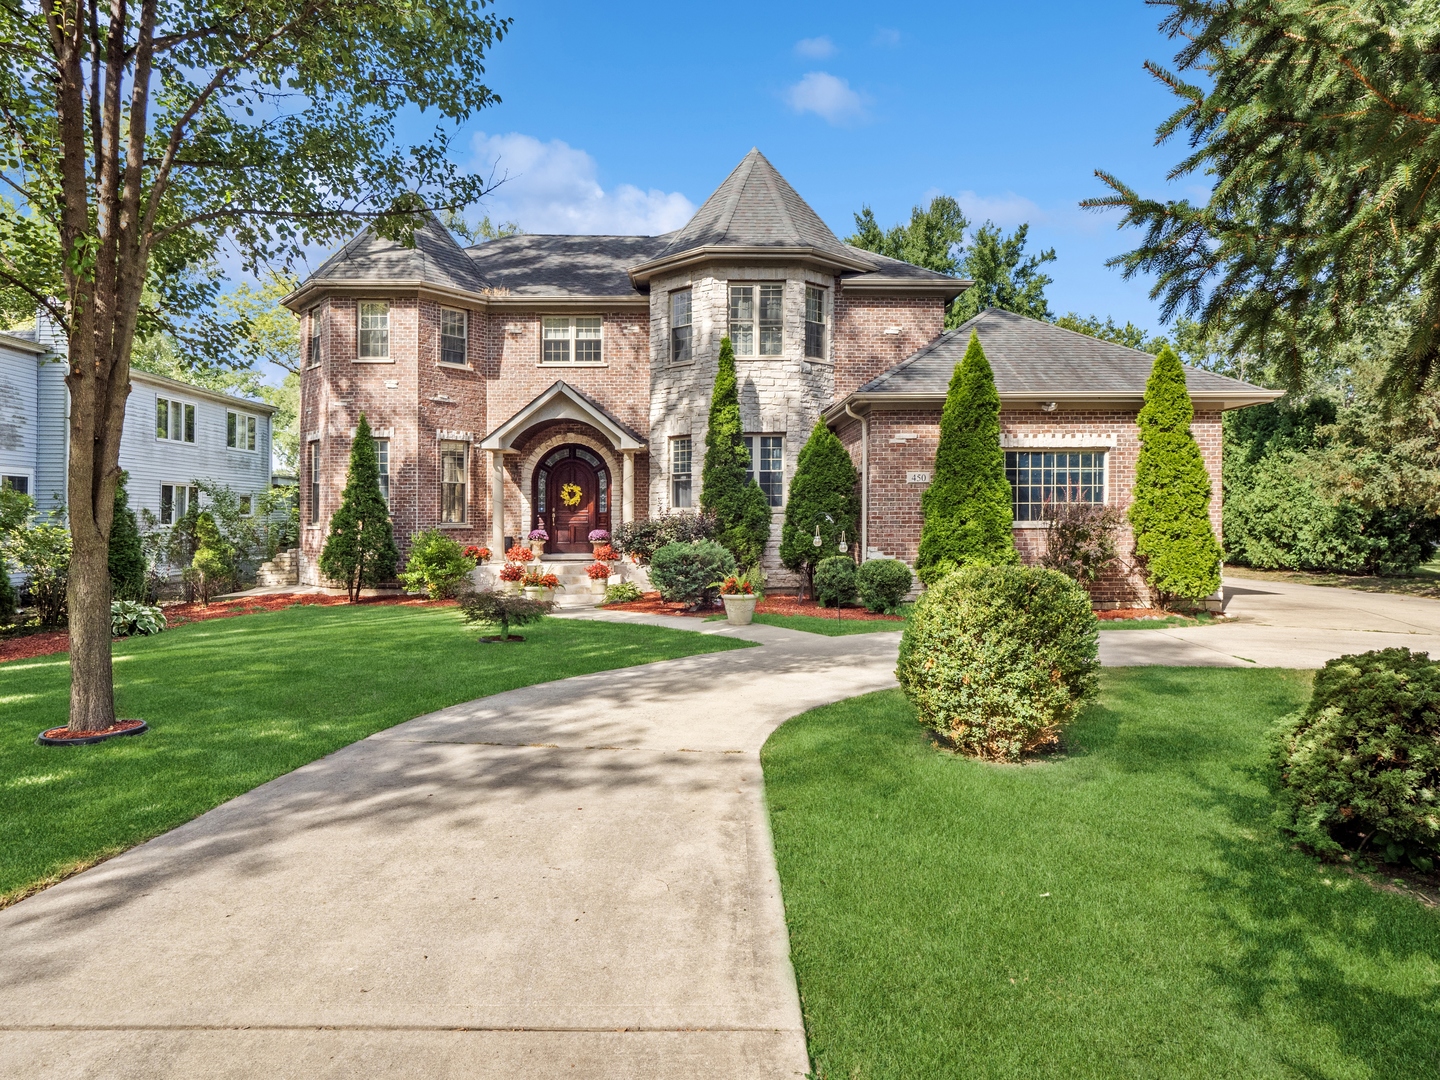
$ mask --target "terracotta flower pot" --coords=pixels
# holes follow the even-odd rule
[[[732,595],[721,595],[726,610],[727,624],[740,626],[751,625],[758,598],[754,595],[736,594]]]

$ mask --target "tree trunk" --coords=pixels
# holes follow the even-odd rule
[[[73,546],[68,579],[68,604],[72,682],[69,721],[70,732],[77,733],[103,730],[115,722],[111,645],[112,629],[110,614],[111,586],[108,568],[108,543],[87,529],[75,529],[72,534]]]

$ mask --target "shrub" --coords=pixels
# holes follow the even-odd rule
[[[754,565],[760,561],[769,538],[771,526],[771,511],[768,500],[755,479],[743,437],[733,345],[729,337],[721,339],[718,367],[712,395],[705,441],[706,447],[702,470],[700,506],[715,516],[717,525],[715,538],[743,565]]]
[[[1122,523],[1119,511],[1112,506],[1083,502],[1066,502],[1052,505],[1049,509],[1049,525],[1045,537],[1045,548],[1040,560],[1041,565],[1060,572],[1084,585],[1093,584],[1118,557],[1115,535]]]
[[[538,621],[553,609],[553,601],[527,598],[521,594],[505,591],[483,590],[466,594],[460,604],[463,619],[470,624],[482,623],[499,627],[499,637],[489,640],[508,641],[519,641],[524,639],[510,634],[510,626],[524,626]]]
[[[596,561],[586,566],[586,570],[587,576],[593,581],[606,580],[610,576],[611,568],[607,562],[601,561]]]
[[[1062,731],[1095,692],[1098,676],[1098,626],[1086,592],[1068,577],[1049,569],[1011,565],[966,567],[931,586],[918,600],[902,637],[896,677],[922,722],[964,754],[996,761],[1017,761],[1025,754],[1057,743]]]
[[[836,606],[853,602],[856,596],[856,565],[849,556],[833,556],[822,559],[816,567],[814,578],[815,596],[822,606]]]
[[[111,602],[112,633],[115,638],[137,635],[152,635],[160,632],[166,628],[165,618],[160,608],[129,600],[119,600]]]
[[[835,553],[841,539],[858,542],[859,501],[856,491],[860,475],[840,440],[822,420],[817,422],[809,438],[799,453],[794,474],[790,481],[779,550],[781,562],[787,568],[805,573],[813,585],[815,570],[822,558]],[[821,541],[818,547],[814,543],[817,527]]]
[[[411,537],[411,549],[405,570],[398,576],[407,591],[424,594],[431,599],[441,599],[455,596],[476,564],[473,556],[467,556],[463,546],[437,529],[430,529]]]
[[[202,511],[196,516],[195,527],[197,546],[191,565],[193,573],[189,579],[193,583],[196,599],[203,605],[207,605],[211,599],[229,587],[235,576],[232,548],[223,538],[213,517],[209,511]]]
[[[644,520],[621,524],[613,533],[611,547],[620,554],[629,557],[639,565],[648,566],[655,551],[668,543],[688,543],[715,537],[716,521],[712,514],[679,512]]]
[[[914,577],[909,566],[897,559],[874,559],[861,564],[856,574],[856,588],[860,602],[868,609],[876,613],[891,614],[896,610],[913,585]]]
[[[43,627],[57,627],[66,624],[68,572],[71,551],[71,534],[65,526],[37,520],[31,520],[11,531],[4,539],[4,552],[26,578],[26,586]]]
[[[15,615],[18,608],[18,596],[10,580],[10,573],[9,568],[4,558],[0,556],[0,620],[9,620]]]
[[[630,582],[620,582],[607,587],[604,596],[604,604],[611,604],[630,603],[641,599],[644,595],[638,586]]]
[[[358,601],[362,587],[377,585],[395,576],[398,559],[388,508],[379,486],[378,458],[368,422],[362,412],[359,418],[350,456],[341,504],[332,517],[319,563],[321,573],[345,584],[352,602]]]
[[[147,566],[135,513],[129,507],[126,483],[129,475],[122,472],[115,490],[112,523],[108,546],[108,569],[111,582],[112,599],[139,601],[145,598],[147,590]]]
[[[1435,852],[1440,849],[1440,664],[1408,649],[1394,648],[1331,659],[1315,676],[1313,694],[1306,707],[1281,722],[1275,753],[1282,783],[1279,817],[1285,828],[1318,852],[1338,853],[1343,841],[1364,843],[1392,862],[1406,855],[1421,869],[1431,870]]]
[[[690,544],[674,543],[663,546],[654,553],[649,567],[651,581],[667,601],[686,603],[698,607],[712,590],[712,583],[725,578],[736,571],[736,562],[730,551],[715,541],[706,540]]]

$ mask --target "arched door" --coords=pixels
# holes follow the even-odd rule
[[[545,551],[552,553],[586,553],[591,550],[587,535],[596,528],[610,530],[608,471],[600,458],[585,447],[567,446],[550,452],[535,473],[534,494],[537,516],[544,524],[549,537]]]

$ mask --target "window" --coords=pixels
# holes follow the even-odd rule
[[[783,283],[754,285],[730,285],[729,334],[737,356],[781,356],[783,341]],[[757,292],[758,296],[758,321],[757,317]]]
[[[0,477],[0,489],[8,488],[21,495],[29,495],[29,475],[5,475]]]
[[[162,398],[156,398],[156,439],[195,443],[195,405]]]
[[[670,439],[672,498],[672,508],[692,508],[692,441],[689,435]]]
[[[389,443],[389,439],[375,439],[374,444],[378,463],[379,483],[381,493],[388,508],[390,501]]]
[[[1005,451],[1006,474],[1012,488],[1015,521],[1045,521],[1048,517],[1046,510],[1049,505],[1059,503],[1105,503],[1105,452]]]
[[[807,285],[806,291],[804,355],[809,358],[826,359],[826,299],[825,290],[819,287]]]
[[[242,516],[248,517],[253,515],[253,496],[246,494],[238,497],[239,514]]]
[[[599,364],[603,362],[602,347],[602,331],[603,319],[599,316],[578,316],[574,317],[545,317],[542,321],[542,362],[546,364]]]
[[[309,311],[309,335],[306,360],[308,367],[318,366],[321,361],[321,309],[317,306]]]
[[[671,293],[670,298],[670,359],[672,363],[686,363],[692,360],[692,291],[687,289]]]
[[[197,487],[183,484],[162,484],[160,492],[160,524],[172,525],[184,518],[188,511],[198,505],[199,491]]]
[[[753,477],[758,479],[759,485],[766,495],[770,506],[775,507],[783,505],[783,436],[763,436],[745,436],[744,440],[750,460],[747,470],[746,483]]]
[[[388,302],[361,302],[358,306],[358,359],[363,360],[388,360],[390,356],[390,348],[388,314]]]
[[[466,488],[468,443],[456,441],[441,441],[439,445],[441,462],[441,522],[454,524],[466,522]]]
[[[320,442],[312,441],[308,444],[309,466],[309,481],[308,520],[311,525],[318,524],[320,519]]]
[[[227,409],[227,447],[240,450],[253,451],[257,450],[257,417]]]
[[[441,363],[463,366],[467,364],[468,317],[465,311],[441,308]]]

